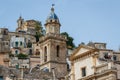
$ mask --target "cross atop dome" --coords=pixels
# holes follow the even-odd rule
[[[46,33],[51,33],[60,34],[60,25],[61,27],[59,20],[59,19],[55,13],[54,10],[54,6],[56,5],[52,4],[51,12],[50,13],[47,18],[45,25],[46,29]]]
[[[52,6],[51,11],[54,12],[54,8],[55,4],[52,4]]]

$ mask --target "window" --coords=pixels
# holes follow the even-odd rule
[[[18,42],[15,42],[15,47],[18,47]]]
[[[29,49],[29,55],[32,55],[32,49]]]
[[[40,53],[39,49],[36,49],[36,51],[35,55],[40,55]]]
[[[17,64],[16,67],[16,69],[19,69],[19,64]]]
[[[98,49],[102,49],[102,45],[100,45],[99,44]]]
[[[37,45],[38,47],[38,44]]]
[[[8,45],[8,42],[6,42],[6,45]]]
[[[22,41],[20,41],[20,46],[22,46]]]
[[[18,50],[16,50],[15,52],[16,56],[18,54]]]
[[[85,67],[81,69],[82,71],[82,77],[86,76],[86,67]]]
[[[112,55],[111,57],[110,53],[105,52],[104,54],[104,58],[107,59],[111,59]]]
[[[19,37],[17,34],[16,37]]]
[[[67,64],[67,69],[69,72],[70,68],[70,67],[68,63]]]
[[[4,35],[7,35],[7,30],[4,30]]]
[[[117,60],[117,56],[115,55],[113,55],[113,60],[116,61]]]
[[[108,53],[104,53],[104,58],[107,59],[108,59]]]
[[[59,46],[56,47],[57,53],[57,57],[59,57]]]
[[[0,80],[4,80],[2,75],[1,77],[0,75]]]
[[[44,52],[44,62],[48,61],[47,60],[47,47],[45,45]]]
[[[29,40],[27,44],[27,47],[30,48],[32,47],[32,42]]]
[[[24,67],[27,68],[27,66]]]

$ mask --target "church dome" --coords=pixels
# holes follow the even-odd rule
[[[58,19],[57,15],[53,12],[51,12],[47,19],[56,19],[57,20]]]
[[[46,23],[52,22],[56,22],[59,23],[59,19],[55,13],[54,12],[54,8],[52,6],[51,11],[51,13],[49,14],[47,18]]]

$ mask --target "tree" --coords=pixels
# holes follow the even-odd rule
[[[66,36],[67,40],[66,42],[67,46],[68,49],[72,49],[75,48],[75,44],[73,42],[74,39],[70,36],[69,35],[67,32],[64,32],[60,34]]]
[[[29,56],[28,55],[21,53],[16,56],[20,59],[25,59]]]
[[[42,25],[40,21],[36,21],[35,27],[36,35],[35,33],[36,42],[38,42],[40,37],[44,35],[45,29],[44,31]]]

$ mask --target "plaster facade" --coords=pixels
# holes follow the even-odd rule
[[[120,79],[119,76],[120,69],[117,67],[120,67],[120,63],[119,58],[120,58],[119,56],[116,57],[118,58],[117,60],[114,56],[116,55],[115,53],[117,53],[117,55],[119,55],[120,55],[120,52],[113,52],[115,51],[106,48],[106,44],[104,43],[92,43],[92,45],[88,44],[89,45],[80,45],[73,53],[70,58],[72,65],[71,71],[69,75],[69,79],[72,80],[115,80]],[[84,68],[86,70],[81,70]]]

